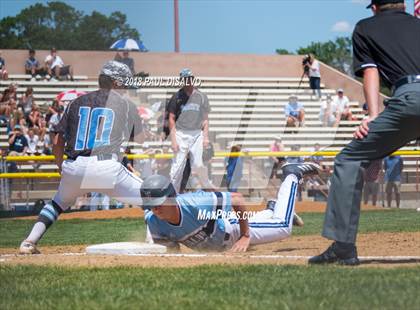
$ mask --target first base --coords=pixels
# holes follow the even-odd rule
[[[86,254],[114,255],[121,255],[144,254],[162,254],[167,252],[166,246],[155,244],[144,243],[138,242],[120,242],[116,243],[108,243],[88,246],[86,249]]]

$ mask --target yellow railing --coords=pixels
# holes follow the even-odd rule
[[[214,157],[275,157],[298,156],[302,156],[306,157],[311,156],[335,157],[340,151],[323,151],[317,152],[299,151],[291,152],[238,152],[234,153],[226,152],[216,152]],[[60,174],[57,172],[24,172],[20,173],[0,173],[0,178],[60,178]],[[29,162],[50,161],[54,161],[55,157],[52,155],[42,155],[38,156],[7,156],[3,158],[5,161],[12,162]],[[128,159],[145,159],[149,158],[164,159],[171,159],[174,154],[130,154],[127,155]],[[420,151],[397,151],[392,155],[409,156],[420,156]]]

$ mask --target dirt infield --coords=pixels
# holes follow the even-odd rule
[[[124,208],[120,209],[101,211],[89,211],[77,212],[65,213],[60,216],[60,220],[73,219],[101,219],[124,218],[130,218],[143,217],[144,213],[140,208]],[[326,203],[322,202],[312,202],[297,202],[296,207],[297,213],[314,212],[324,212],[326,207]],[[383,208],[376,206],[366,205],[362,207],[362,210],[383,210]],[[261,210],[266,206],[260,205],[251,205],[247,207],[253,211]],[[36,216],[30,216],[26,217],[19,217],[15,219],[36,219]]]
[[[41,246],[42,255],[27,256],[15,255],[18,248],[0,248],[0,264],[30,264],[43,265],[47,264],[71,266],[102,267],[119,266],[123,265],[145,267],[184,267],[208,264],[295,264],[306,265],[306,257],[317,254],[328,246],[330,242],[319,235],[295,236],[280,242],[253,247],[245,254],[211,253],[201,256],[192,257],[184,256],[166,257],[85,255],[84,252],[87,245],[65,246]],[[405,256],[420,257],[420,231],[410,233],[378,233],[360,234],[358,238],[358,248],[360,256],[369,257],[378,257]],[[63,214],[59,220],[80,219],[98,219],[131,218],[143,217],[143,211],[138,208],[125,208],[116,210],[88,212],[75,212]],[[306,202],[298,202],[296,208],[298,213],[313,212],[325,212],[326,203]],[[383,262],[371,259],[367,265],[385,267],[420,265],[420,260],[411,261]],[[384,210],[380,207],[363,206],[362,210]],[[186,248],[182,248],[181,253],[189,255],[195,253]],[[259,205],[250,206],[250,210],[259,210],[265,207]],[[37,217],[22,217],[18,219],[34,219]]]
[[[73,266],[98,267],[108,267],[125,265],[143,267],[186,267],[209,264],[295,264],[302,265],[306,264],[306,257],[317,254],[328,246],[330,242],[317,235],[312,236],[297,236],[280,242],[252,247],[247,254],[211,253],[207,256],[186,257],[182,256],[169,257],[127,256],[83,255],[86,245],[68,246],[49,246],[41,247],[42,255],[27,256],[15,255],[17,248],[0,249],[0,264],[23,264]],[[420,232],[412,233],[379,233],[361,234],[358,238],[358,245],[359,255],[365,257],[390,257],[394,256],[417,257],[416,260],[401,259],[396,261],[383,261],[377,258],[365,259],[365,266],[372,266],[387,267],[420,265],[420,250],[419,246]],[[180,253],[187,254],[193,254],[191,250],[183,248]]]

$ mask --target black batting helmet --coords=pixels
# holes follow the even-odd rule
[[[142,209],[150,209],[159,206],[163,204],[167,198],[176,196],[176,191],[169,179],[167,177],[160,175],[153,175],[145,179],[141,187],[140,192],[143,202]]]

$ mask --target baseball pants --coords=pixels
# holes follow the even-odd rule
[[[258,212],[248,220],[250,229],[250,244],[253,245],[268,243],[279,241],[289,237],[291,234],[292,230],[296,196],[298,185],[297,177],[293,175],[288,175],[280,187],[277,196],[277,201],[274,210],[265,210]],[[230,238],[227,244],[227,248],[232,247],[235,242],[240,239],[240,229],[238,219],[225,219],[225,225],[226,233],[230,233]]]
[[[82,196],[90,192],[98,192],[114,198],[124,203],[135,205],[141,205],[140,188],[143,181],[127,170],[116,158],[108,160],[98,160],[96,156],[86,157],[79,156],[76,160],[65,160],[62,166],[61,181],[58,190],[53,199],[64,211],[75,203],[77,198]]]
[[[180,150],[175,155],[172,164],[170,175],[172,183],[177,192],[180,192],[181,183],[183,176],[184,169],[186,164],[188,153],[190,156],[191,170],[196,173],[200,181],[201,185],[205,188],[213,188],[208,178],[207,171],[203,164],[203,136],[201,130],[191,131],[186,131],[176,130],[176,140]]]
[[[420,83],[402,85],[396,90],[394,95],[387,103],[385,110],[373,121],[369,125],[369,134],[362,140],[352,140],[335,159],[334,173],[332,178],[322,236],[329,239],[349,243],[355,243],[358,229],[363,185],[363,169],[368,167],[371,161],[384,158],[409,142],[418,138],[420,134]]]

